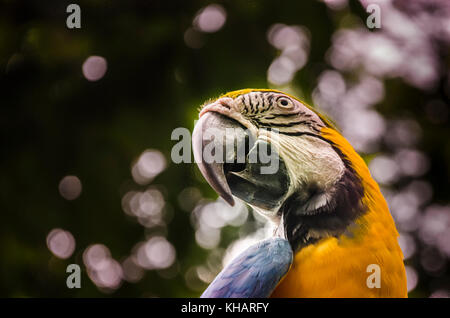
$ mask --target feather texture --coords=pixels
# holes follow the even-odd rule
[[[222,270],[201,296],[203,298],[262,298],[269,297],[280,281],[288,271],[293,260],[293,253],[290,245],[287,240],[280,238],[271,238],[260,242],[250,247],[241,254]]]
[[[271,297],[352,297],[356,298],[387,297],[407,297],[406,278],[402,252],[397,242],[398,233],[386,203],[377,184],[372,178],[365,162],[353,149],[346,139],[335,130],[325,127],[322,131],[323,136],[337,145],[351,162],[353,167],[360,177],[364,188],[364,194],[363,201],[368,210],[365,214],[358,218],[353,225],[343,234],[338,237],[330,237],[301,249],[295,256],[294,263],[286,277],[273,293]],[[381,288],[369,288],[367,284],[368,273],[366,268],[373,263],[380,267]]]

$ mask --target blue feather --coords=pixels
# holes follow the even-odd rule
[[[293,253],[290,245],[287,240],[280,238],[271,238],[260,242],[250,247],[241,254],[222,270],[201,296],[203,298],[262,298],[269,297],[281,279],[288,271],[293,260]]]

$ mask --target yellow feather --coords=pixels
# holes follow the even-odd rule
[[[406,278],[402,252],[397,241],[398,233],[385,201],[376,182],[372,178],[365,162],[354,150],[347,140],[334,129],[327,127],[322,129],[322,135],[336,145],[351,162],[355,170],[361,178],[365,192],[363,201],[368,208],[367,212],[356,221],[356,226],[352,228],[351,235],[343,234],[337,238],[327,238],[304,248],[297,253],[290,271],[274,292],[272,297],[407,297]],[[381,288],[369,288],[366,282],[370,274],[366,270],[370,264],[377,264],[380,268]]]

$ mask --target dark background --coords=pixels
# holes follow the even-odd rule
[[[172,131],[178,127],[193,128],[198,106],[208,99],[229,91],[248,87],[277,88],[292,92],[330,115],[363,155],[384,191],[402,237],[402,249],[408,249],[406,262],[411,297],[448,296],[450,292],[448,261],[450,254],[449,178],[450,174],[449,111],[449,56],[450,31],[446,31],[442,21],[450,21],[450,10],[446,1],[395,1],[382,9],[382,28],[370,30],[364,25],[368,15],[363,6],[369,2],[318,1],[217,1],[226,15],[225,25],[215,32],[204,32],[193,20],[211,1],[94,1],[77,1],[81,8],[81,29],[67,29],[66,24],[68,1],[0,1],[0,123],[2,139],[0,190],[1,213],[0,230],[0,297],[142,297],[197,297],[221,267],[221,260],[231,242],[245,237],[264,225],[250,212],[245,225],[219,225],[220,242],[208,248],[202,247],[195,235],[199,220],[191,210],[218,197],[204,181],[193,164],[176,164],[171,161]],[[308,38],[306,63],[294,72],[293,80],[280,84],[267,79],[269,67],[283,52],[268,41],[268,31],[276,23],[300,26]],[[176,252],[176,260],[166,269],[143,269],[136,264],[127,268],[139,278],[126,279],[124,261],[135,254],[137,242],[145,242],[155,236],[165,238]],[[156,225],[144,225],[124,212],[123,196],[131,191],[145,191],[150,187],[164,196],[163,220]],[[102,244],[121,267],[118,285],[102,286],[85,264],[82,254],[92,244]],[[167,167],[151,181],[138,184],[130,172],[137,159],[148,148],[164,154]],[[54,229],[62,229],[71,233],[76,244],[74,252],[64,259],[51,254],[48,235]],[[358,104],[366,95],[374,97],[366,103],[370,109],[366,129],[383,124],[384,129],[366,144],[362,131],[353,132],[349,127],[358,124]],[[81,68],[88,56],[102,56],[107,62],[107,71],[99,81],[88,81]],[[382,39],[389,39],[391,48],[349,67],[339,67],[340,56],[331,52],[341,50],[343,55],[370,56],[371,49],[388,45]],[[66,200],[59,183],[66,175],[74,175],[81,181],[82,192],[75,200]],[[82,268],[81,289],[67,289],[66,284],[66,265],[77,263]],[[363,78],[371,79],[353,106],[344,98]],[[337,38],[344,31],[354,30],[363,35],[356,42],[344,34],[343,45]],[[342,81],[347,89],[337,97],[333,93]],[[388,12],[401,14],[403,19],[383,19]],[[389,58],[399,52],[403,52],[400,59]],[[401,166],[413,162],[413,168]]]

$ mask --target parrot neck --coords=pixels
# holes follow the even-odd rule
[[[307,185],[302,191],[302,193],[295,192],[288,198],[279,211],[281,218],[280,224],[283,228],[285,237],[291,244],[294,251],[297,251],[309,245],[328,237],[337,237],[346,232],[351,228],[355,221],[367,212],[368,208],[364,203],[365,190],[363,178],[357,169],[365,165],[359,164],[362,160],[344,138],[333,129],[326,128],[322,128],[322,136],[332,147],[341,159],[345,167],[343,173],[338,182],[326,191],[314,188],[314,185]],[[305,193],[309,193],[309,200],[317,200],[318,197],[325,197],[325,202],[319,205],[319,207],[313,210],[308,210],[304,209],[305,203],[305,196],[300,194]],[[331,131],[326,136],[324,135],[327,131]],[[336,134],[330,134],[336,132]]]
[[[373,218],[386,219],[389,226],[396,233],[395,226],[385,201],[377,184],[372,178],[368,168],[364,161],[356,152],[346,139],[335,130],[330,128],[323,128],[321,132],[323,138],[328,141],[341,158],[345,166],[345,172],[339,181],[327,195],[331,198],[325,205],[312,212],[306,212],[302,210],[302,198],[294,193],[285,203],[279,211],[281,218],[280,227],[283,227],[285,238],[289,240],[294,251],[298,251],[307,246],[329,237],[338,237],[342,235],[353,236],[358,229],[366,228],[368,224],[375,224]]]
[[[398,235],[394,221],[391,215],[386,201],[384,198],[378,185],[372,177],[368,168],[365,162],[356,152],[347,140],[334,129],[324,128],[322,131],[322,135],[334,144],[350,162],[353,169],[360,179],[364,194],[361,199],[365,210],[359,217],[355,219],[355,224],[348,229],[345,234],[353,235],[357,236],[363,232],[367,234],[377,234],[370,231],[381,226],[382,226],[389,235],[397,239]]]
[[[324,129],[322,135],[335,145],[351,163],[353,169],[359,177],[363,191],[361,202],[365,208],[363,212],[355,216],[355,218],[341,234],[322,238],[302,247],[296,251],[294,262],[288,274],[276,289],[272,297],[407,297],[406,276],[403,261],[403,255],[397,241],[399,235],[385,200],[381,193],[378,185],[372,178],[368,168],[363,160],[340,134],[332,129]],[[381,276],[380,288],[369,288],[366,283],[369,275],[368,268],[374,264],[378,266]]]

